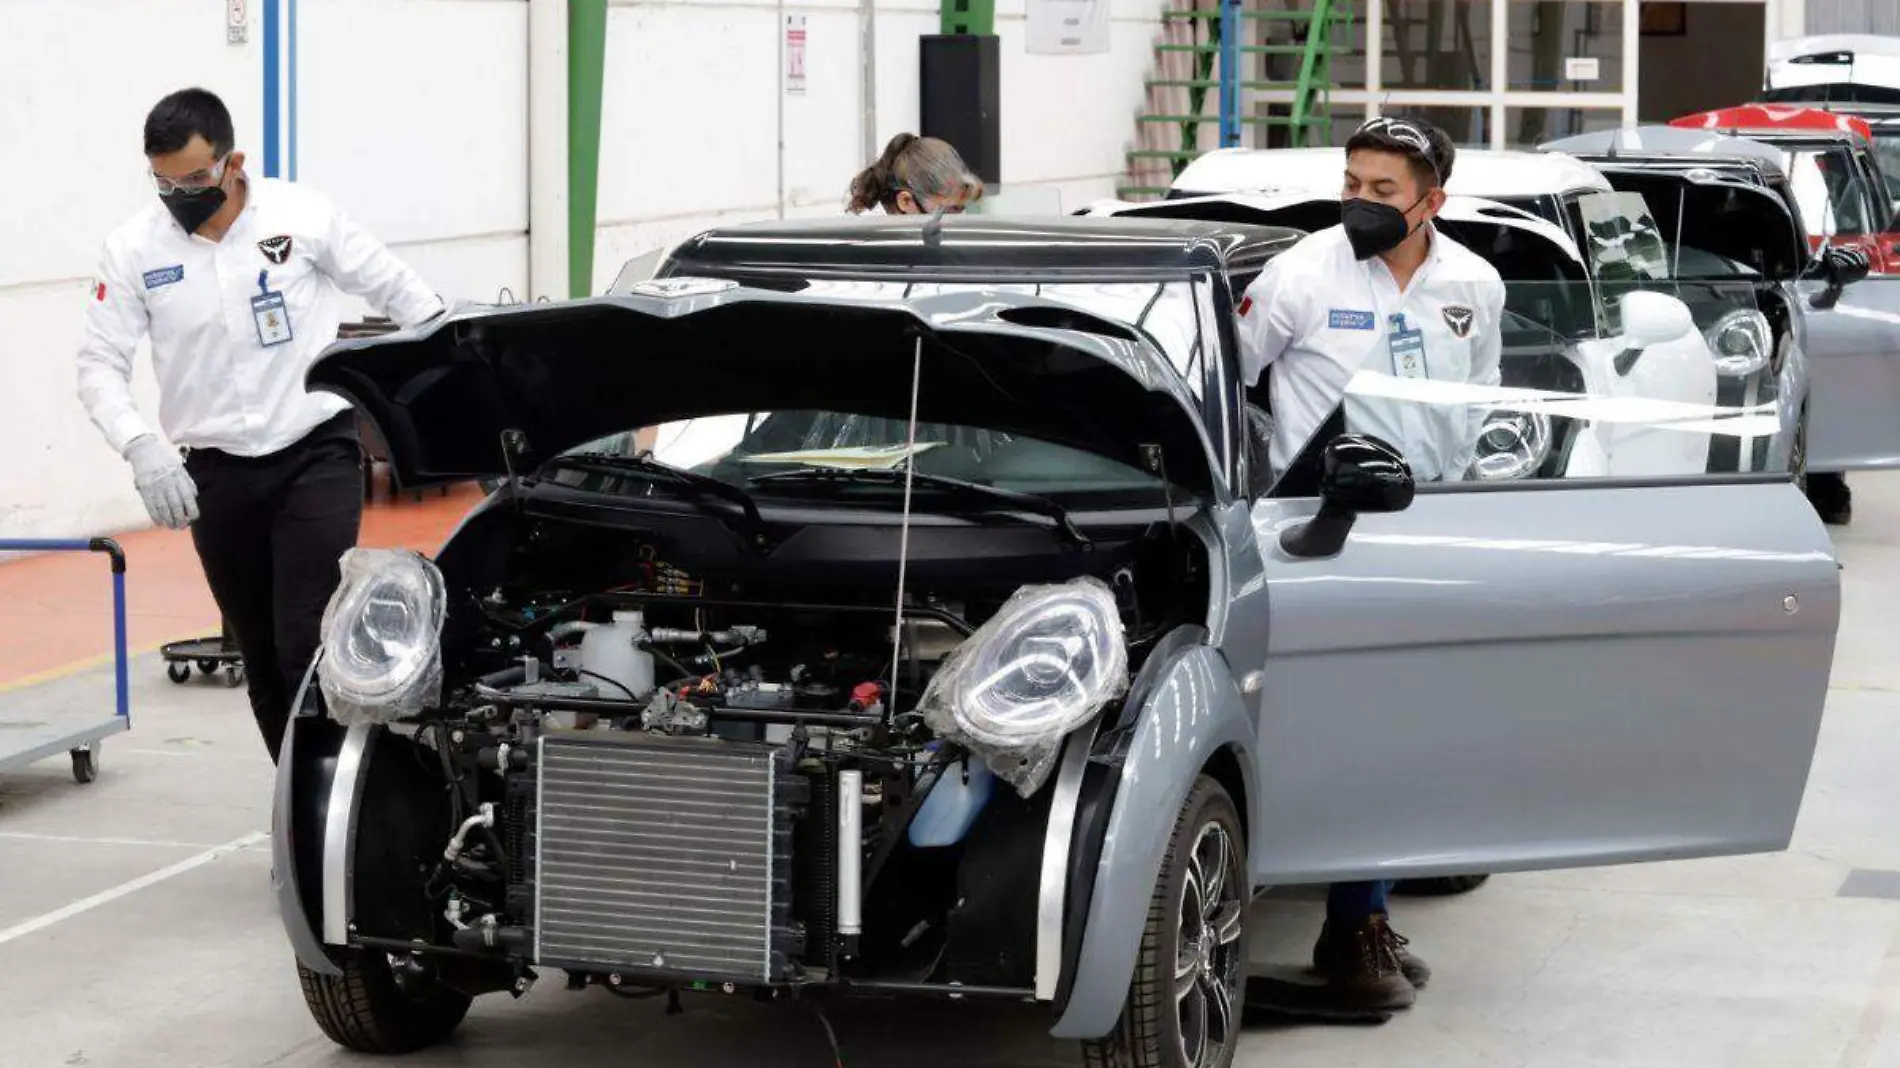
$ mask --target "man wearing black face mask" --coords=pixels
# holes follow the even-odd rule
[[[109,444],[127,459],[151,520],[174,530],[189,526],[209,585],[246,661],[250,701],[268,751],[276,759],[295,688],[315,651],[322,612],[339,579],[339,556],[356,542],[361,513],[361,455],[352,412],[339,397],[305,391],[304,374],[316,355],[335,340],[349,293],[408,327],[443,314],[446,305],[415,273],[317,192],[303,185],[249,177],[224,103],[207,90],[189,89],[168,95],[151,110],[144,125],[144,146],[157,198],[109,237],[88,302],[85,339],[77,357],[79,397]],[[149,335],[159,394],[159,423],[174,449],[162,443],[138,410],[129,384],[137,345]]]
[[[1404,378],[1451,379],[1489,387],[1498,384],[1504,286],[1494,267],[1431,225],[1444,200],[1456,150],[1444,133],[1423,121],[1382,118],[1365,123],[1347,142],[1341,225],[1313,233],[1273,261],[1249,287],[1239,306],[1243,374],[1251,384],[1271,368],[1267,392],[1274,421],[1268,459],[1275,476],[1281,475],[1329,420],[1399,446],[1419,480],[1461,480],[1471,464],[1484,412],[1481,407],[1430,406],[1347,394],[1348,383],[1362,370]]]
[[[1243,375],[1252,388],[1266,370],[1272,418],[1269,464],[1277,478],[1298,458],[1302,468],[1330,436],[1343,431],[1370,433],[1398,447],[1420,480],[1462,479],[1471,463],[1485,411],[1482,405],[1434,405],[1347,394],[1348,385],[1360,371],[1399,378],[1433,378],[1493,387],[1499,383],[1504,286],[1496,269],[1431,226],[1442,205],[1456,150],[1442,131],[1417,120],[1373,119],[1347,142],[1341,225],[1313,233],[1274,260],[1249,287],[1238,307]],[[1381,1011],[1409,1006],[1431,972],[1389,925],[1385,882],[1335,883],[1329,894],[1326,920],[1314,949],[1314,964],[1343,1009]]]

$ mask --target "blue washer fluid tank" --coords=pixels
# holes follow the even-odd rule
[[[908,827],[908,839],[912,846],[922,848],[953,846],[962,840],[990,798],[993,788],[994,775],[982,761],[959,760],[942,766],[935,774],[937,779]]]

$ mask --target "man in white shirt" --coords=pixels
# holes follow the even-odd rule
[[[339,557],[356,542],[362,510],[361,447],[350,405],[333,395],[307,392],[303,377],[315,357],[337,337],[346,293],[361,297],[403,326],[417,325],[448,310],[440,297],[412,270],[314,190],[287,182],[247,176],[226,106],[211,92],[191,88],[168,95],[149,112],[143,143],[159,198],[108,237],[86,313],[86,335],[77,357],[78,396],[109,444],[127,459],[152,521],[176,530],[189,526],[210,587],[244,657],[254,715],[273,761],[278,755],[292,697],[317,647],[321,615],[339,580]],[[159,423],[179,452],[163,445],[137,409],[129,384],[137,345],[148,335],[160,391]]]
[[[1437,231],[1430,223],[1442,206],[1455,149],[1443,132],[1422,122],[1381,118],[1366,123],[1348,142],[1341,225],[1314,233],[1275,259],[1248,288],[1239,306],[1243,376],[1252,384],[1269,371],[1268,398],[1274,426],[1268,455],[1275,477],[1282,475],[1342,404],[1346,429],[1379,437],[1399,448],[1421,481],[1463,479],[1472,461],[1486,406],[1393,399],[1411,388],[1403,381],[1377,383],[1370,375],[1403,380],[1437,379],[1494,387],[1499,381],[1504,286],[1494,266]],[[1349,395],[1348,384],[1362,372],[1369,377]]]
[[[1445,133],[1421,121],[1381,118],[1368,121],[1347,141],[1341,225],[1313,233],[1276,258],[1247,289],[1238,306],[1243,376],[1252,388],[1265,370],[1272,426],[1268,461],[1277,479],[1341,431],[1372,434],[1399,448],[1419,480],[1461,480],[1471,465],[1486,406],[1482,403],[1428,403],[1389,397],[1424,379],[1470,383],[1481,389],[1499,384],[1504,286],[1496,269],[1431,226],[1442,205],[1456,150]],[[1344,1007],[1381,1011],[1410,1005],[1431,972],[1388,924],[1385,881],[1334,884],[1313,961]],[[1365,376],[1351,395],[1346,391],[1356,376]]]

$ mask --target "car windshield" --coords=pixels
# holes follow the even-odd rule
[[[616,462],[645,455],[666,468],[710,479],[753,494],[808,496],[819,481],[765,477],[791,472],[902,472],[907,462],[919,476],[953,479],[995,489],[1053,497],[1081,496],[1105,505],[1130,496],[1149,505],[1164,485],[1156,475],[1084,450],[1020,434],[1003,433],[972,425],[919,421],[913,440],[907,420],[832,410],[793,410],[735,413],[681,420],[606,437],[565,452],[555,465],[556,481],[601,492],[644,492],[646,481],[637,468]],[[851,484],[867,493],[902,492],[901,481],[876,482],[865,480]],[[919,496],[930,490],[920,482],[914,489]]]
[[[731,412],[633,429],[582,445],[564,454],[630,458],[643,455],[668,468],[710,478],[757,495],[811,495],[821,487],[817,479],[758,479],[783,471],[900,471],[908,461],[916,472],[1021,493],[1067,498],[1079,495],[1105,506],[1130,497],[1147,506],[1164,485],[1156,475],[1076,446],[985,428],[979,411],[956,423],[919,421],[913,440],[907,419],[835,409]],[[756,285],[823,298],[910,299],[953,293],[990,294],[1020,306],[1009,318],[1025,325],[1063,326],[1064,308],[1086,313],[1137,334],[1166,358],[1167,368],[1144,373],[1174,374],[1199,404],[1205,398],[1206,361],[1220,350],[1209,278],[1093,283],[954,283],[859,279],[817,279],[779,275],[769,278],[723,269],[717,273]],[[639,492],[645,483],[638,471],[600,465],[555,472],[559,480],[607,492]],[[890,487],[868,478],[847,482],[853,493],[880,494]],[[1024,304],[1021,296],[1041,298]]]

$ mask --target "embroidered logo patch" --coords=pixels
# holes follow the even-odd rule
[[[143,273],[143,283],[146,290],[151,290],[182,281],[184,277],[184,269],[180,264]]]
[[[102,302],[106,299],[107,291],[106,283],[102,281],[95,281],[93,293],[95,302]]]
[[[265,257],[273,264],[280,265],[286,262],[291,252],[292,246],[292,238],[288,235],[280,235],[260,241],[258,247]]]
[[[1355,330],[1374,330],[1375,315],[1370,311],[1334,308],[1329,310],[1328,326],[1332,329]]]
[[[1445,323],[1455,337],[1463,340],[1469,336],[1474,320],[1474,311],[1468,307],[1451,305],[1443,308],[1442,313]]]

